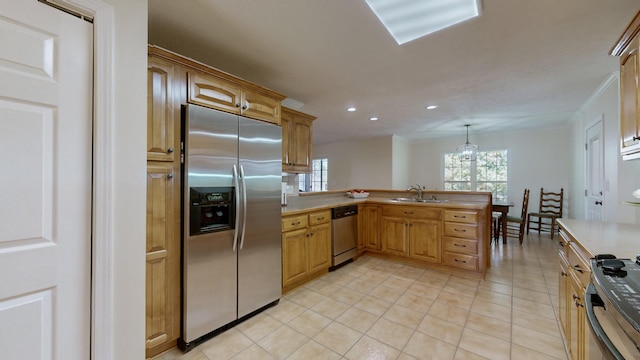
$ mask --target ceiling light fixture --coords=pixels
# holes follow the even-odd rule
[[[357,109],[354,107],[350,107],[346,109],[348,110],[346,111],[351,112],[355,112]]]
[[[480,15],[481,7],[480,0],[406,0],[402,1],[390,0],[365,0],[369,6],[395,40],[400,45]]]
[[[460,145],[457,149],[458,153],[462,160],[466,160],[475,161],[477,157],[478,146],[470,143],[469,140],[468,131],[470,124],[466,124],[465,126],[467,130],[466,140],[466,144]]]
[[[439,106],[435,105],[430,105],[426,106],[427,111],[428,110],[432,110],[437,108]]]
[[[370,120],[373,121],[377,121],[378,119],[378,117],[370,117],[369,121]]]

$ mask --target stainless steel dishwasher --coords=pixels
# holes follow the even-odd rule
[[[357,219],[358,209],[357,205],[350,205],[334,208],[332,210],[332,266],[329,270],[333,270],[340,265],[353,259],[357,254]]]

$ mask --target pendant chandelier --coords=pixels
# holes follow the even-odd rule
[[[466,139],[466,143],[458,147],[457,150],[460,157],[463,160],[475,161],[477,157],[478,147],[477,145],[472,144],[469,142],[468,131],[470,124],[466,124],[465,126],[467,130]]]

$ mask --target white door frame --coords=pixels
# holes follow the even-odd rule
[[[605,114],[601,114],[590,124],[584,129],[585,149],[585,203],[585,218],[589,221],[604,221],[605,214],[603,202],[605,197],[604,190],[604,115]],[[598,154],[594,155],[598,157],[597,161],[598,169],[591,168],[594,162],[590,157],[592,150],[588,148],[591,144],[591,140],[589,137],[591,129],[596,129],[599,133],[600,146]],[[596,192],[592,191],[594,186],[593,181],[598,183],[599,187]],[[599,209],[599,214],[595,218],[590,215],[597,212],[592,209]],[[594,181],[594,175],[598,177]],[[599,201],[600,205],[594,205],[598,203]]]
[[[114,226],[113,217],[114,196],[113,159],[114,149],[113,138],[114,116],[113,109],[115,84],[113,71],[114,63],[114,38],[115,34],[113,6],[100,0],[48,0],[52,3],[93,19],[94,33],[94,64],[93,92],[94,116],[93,120],[94,130],[93,153],[93,190],[92,259],[91,330],[91,360],[111,360],[113,355],[113,310],[114,304],[113,293],[113,230]]]

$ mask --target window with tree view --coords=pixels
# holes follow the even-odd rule
[[[316,159],[312,160],[312,170],[310,174],[299,174],[299,191],[307,192],[311,192],[324,191],[328,190],[327,182],[328,180],[328,159]]]
[[[508,171],[507,150],[496,150],[492,151],[482,151],[478,152],[476,161],[463,160],[458,153],[449,153],[444,155],[444,186],[445,190],[459,190],[490,191],[493,195],[493,201],[507,201],[507,177]]]

